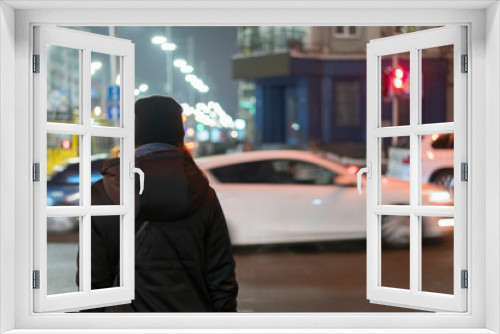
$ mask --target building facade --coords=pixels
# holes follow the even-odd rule
[[[366,45],[370,40],[430,28],[426,27],[369,27],[345,26],[323,27],[240,27],[238,33],[239,54],[233,57],[233,78],[243,82],[244,87],[239,90],[239,114],[248,119],[247,123],[254,124],[254,131],[246,138],[257,145],[277,144],[306,147],[313,143],[325,146],[341,143],[353,143],[364,145],[366,138]],[[442,96],[452,96],[453,73],[449,70],[450,51],[445,48],[426,51],[422,54],[422,65],[424,76],[424,84],[422,98],[422,118],[424,122],[449,121],[453,119],[452,98],[443,99]],[[397,56],[382,59],[382,70],[400,67],[405,71],[406,87],[397,94],[388,92],[381,98],[382,125],[403,124],[409,121],[409,55],[402,54]]]

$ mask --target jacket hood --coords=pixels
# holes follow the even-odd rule
[[[175,221],[191,215],[204,201],[208,192],[208,181],[191,159],[185,158],[180,151],[163,151],[136,157],[135,166],[141,169],[145,174],[143,195],[139,195],[139,177],[135,177],[135,209],[136,219],[156,221]],[[120,159],[112,159],[104,161],[100,170],[103,177],[104,188],[114,204],[120,204]]]

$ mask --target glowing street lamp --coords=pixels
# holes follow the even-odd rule
[[[174,51],[176,48],[176,44],[172,43],[164,43],[161,45],[161,49],[165,51]]]
[[[192,81],[199,79],[196,76],[196,75],[189,74],[185,76],[185,79],[186,81],[192,83],[190,82],[194,82]]]
[[[156,36],[154,37],[153,37],[151,41],[152,41],[153,45],[154,44],[160,45],[163,44],[167,42],[167,38],[163,36]]]
[[[182,67],[181,66],[180,71],[183,73],[189,73],[193,72],[193,67],[189,65],[186,65]]]
[[[175,59],[173,63],[175,67],[182,68],[180,67],[186,66],[187,63],[186,60],[178,58],[179,59]]]
[[[207,93],[209,91],[209,87],[206,85],[204,85],[199,88],[198,89],[199,92],[203,93]]]
[[[140,92],[146,92],[148,89],[149,88],[147,84],[141,84],[139,87]]]

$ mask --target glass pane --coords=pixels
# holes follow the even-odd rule
[[[120,216],[94,216],[92,219],[92,231],[91,236],[92,240],[91,257],[92,290],[121,286],[119,274],[120,268],[120,239],[121,229]],[[98,225],[99,232],[95,229]]]
[[[381,96],[381,127],[392,126],[410,125],[410,52],[395,54],[381,57]]]
[[[100,196],[97,198],[92,198],[91,201],[92,205],[120,205],[121,201],[120,186],[120,169],[121,165],[120,160],[120,138],[97,137],[93,136],[91,139],[91,153],[92,157],[91,168],[91,182],[93,183],[105,177],[107,196]]]
[[[453,45],[439,47],[421,50],[422,74],[421,109],[422,115],[421,114],[422,124],[446,122],[454,122],[454,61],[453,54],[454,50]]]
[[[422,205],[453,205],[454,183],[454,133],[448,133],[446,134],[437,134],[421,136],[422,159]]]
[[[79,101],[80,97],[79,89],[80,85],[80,50],[52,45],[47,45],[47,121],[50,122],[79,124],[80,120],[80,105]]]
[[[116,127],[120,126],[120,75],[120,57],[117,56],[92,52],[91,55],[91,109],[92,125],[107,126],[112,126]]]
[[[393,137],[381,138],[381,169],[383,177],[381,179],[381,205],[409,205],[410,197],[410,184],[409,180],[410,176],[410,136],[403,136],[401,137]]]
[[[453,294],[453,288],[454,280],[453,276],[454,264],[454,219],[449,217],[422,217],[423,223],[422,258],[422,291],[441,293],[448,294]]]
[[[79,146],[79,135],[47,134],[47,206],[57,206],[80,205],[80,189]]]
[[[381,257],[381,286],[405,289],[410,289],[410,253],[409,249],[410,237],[410,216],[381,216],[381,242],[382,246]]]
[[[47,217],[47,291],[48,295],[80,291],[76,282],[77,257],[79,246],[79,217]]]

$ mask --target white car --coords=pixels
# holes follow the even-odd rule
[[[453,193],[454,183],[454,174],[453,170],[454,162],[454,133],[449,134],[438,134],[422,136],[421,146],[422,172],[422,182],[429,182],[447,188]],[[388,148],[388,155],[387,176],[398,178],[405,180],[409,180],[410,176],[409,151],[409,137],[400,137],[397,144]]]
[[[347,239],[361,239],[366,237],[366,197],[357,192],[355,171],[351,165],[348,169],[337,163],[310,152],[286,150],[259,151],[213,156],[197,159],[197,163],[206,173],[212,186],[216,191],[225,214],[233,245],[324,241]],[[409,217],[385,216],[382,219],[382,237],[384,243],[393,246],[409,246]],[[409,182],[385,177],[382,180],[382,204],[409,204]],[[453,200],[448,192],[436,186],[425,184],[422,190],[422,205],[453,205]],[[423,237],[439,237],[453,228],[450,219],[442,220],[445,224],[437,217],[423,217],[424,227]]]

